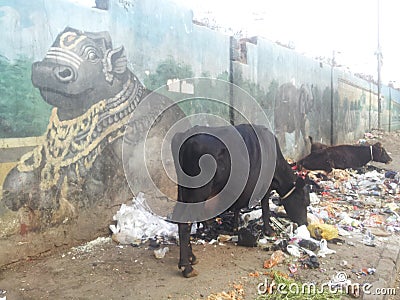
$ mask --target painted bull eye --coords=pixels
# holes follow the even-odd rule
[[[84,51],[85,55],[87,59],[88,60],[92,62],[97,62],[100,58],[98,54],[96,49],[92,47],[87,47]]]

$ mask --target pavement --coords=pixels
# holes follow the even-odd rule
[[[400,291],[398,286],[396,286],[396,281],[400,264],[400,242],[398,236],[392,235],[387,244],[374,250],[378,255],[378,259],[376,265],[376,274],[378,274],[378,280],[371,282],[371,294],[364,293],[363,299],[367,300],[394,299],[400,299]],[[378,293],[384,292],[388,292],[387,288],[392,288],[396,288],[396,295],[379,295]],[[365,251],[365,255],[368,255],[368,251]]]

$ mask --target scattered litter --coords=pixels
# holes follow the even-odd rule
[[[156,250],[154,250],[154,254],[157,259],[161,259],[165,257],[166,253],[169,252],[169,248],[167,247],[162,247],[164,248],[160,248]]]
[[[157,216],[152,214],[148,208],[143,193],[139,193],[136,198],[133,199],[131,205],[122,204],[119,211],[115,214],[113,218],[116,222],[116,225],[111,225],[109,226],[113,234],[113,240],[121,244],[140,244],[146,241],[150,238],[161,237],[175,239],[178,237],[178,228],[175,224],[168,222]]]
[[[222,234],[218,236],[217,240],[220,242],[226,242],[231,240],[232,238],[232,236],[228,235],[224,235]]]
[[[289,270],[291,274],[295,274],[298,270],[296,264],[290,264],[289,266]]]
[[[336,253],[336,251],[328,248],[327,243],[328,242],[324,239],[323,238],[320,242],[320,250],[318,252],[317,256],[320,257],[325,257],[327,255]]]
[[[320,264],[317,257],[315,256],[308,256],[305,258],[299,259],[299,261],[302,265],[305,268],[312,269],[319,268]]]
[[[261,232],[255,229],[250,228],[246,227],[242,227],[238,232],[238,245],[242,246],[251,247],[256,247],[258,238],[261,236]]]
[[[367,270],[366,270],[368,275],[372,275],[375,274],[376,270],[375,268],[367,268]],[[363,273],[364,271],[366,269],[363,269]]]
[[[316,193],[310,193],[310,204],[312,205],[316,205],[320,203],[320,199],[318,197]]]
[[[316,256],[317,256],[314,252],[308,249],[304,248],[300,248],[301,250],[309,256],[311,257]]]
[[[375,237],[371,232],[369,229],[365,235],[364,234],[363,241],[364,245],[365,245],[369,246],[374,247],[376,246],[374,240],[375,242]]]
[[[255,272],[248,273],[250,274],[247,276],[252,277],[259,277],[260,276],[259,272],[255,271]]]
[[[267,238],[262,238],[257,241],[257,246],[263,248],[267,248],[270,242]]]
[[[380,237],[387,237],[393,234],[389,231],[385,231],[387,230],[380,228],[376,227],[374,228],[370,228],[370,231],[372,235]]]
[[[273,252],[270,259],[264,261],[263,267],[268,269],[279,264],[283,262],[285,258],[285,254],[282,250],[278,250],[274,252]]]
[[[313,251],[317,250],[318,246],[318,244],[313,241],[309,239],[302,239],[298,244],[300,247],[305,248],[309,250]]]
[[[301,256],[300,251],[300,250],[297,246],[293,245],[288,245],[286,249],[287,249],[287,252],[291,255],[296,257],[300,257]]]
[[[100,237],[96,239],[86,243],[83,245],[78,246],[71,249],[74,253],[88,253],[92,251],[97,247],[111,242],[111,238],[109,237]]]
[[[324,224],[316,223],[318,224],[312,223],[314,224],[311,224],[307,227],[310,232],[310,233],[313,238],[320,239],[331,240],[335,238],[338,238],[338,230],[335,226],[328,224]]]
[[[300,239],[310,239],[310,231],[308,230],[306,225],[300,225],[295,232],[295,236],[293,237]]]
[[[272,251],[281,250],[286,250],[286,249],[288,245],[288,240],[284,239],[279,239],[275,241],[271,248]]]
[[[6,292],[7,294],[6,290],[4,290],[0,289],[0,300],[6,300]]]
[[[211,239],[213,240],[209,241],[209,244],[212,245],[216,244],[218,241],[215,239]]]
[[[249,212],[242,215],[241,217],[245,224],[244,226],[246,227],[249,221],[260,219],[262,216],[262,209],[256,209],[254,210]]]
[[[270,257],[263,262],[263,268],[268,269],[286,262],[283,267],[286,271],[285,275],[295,277],[306,269],[314,269],[329,274],[331,269],[326,265],[326,257],[335,254],[337,250],[329,249],[328,243],[335,243],[334,248],[344,245],[363,247],[374,247],[384,242],[384,237],[400,232],[400,194],[400,176],[398,172],[381,170],[371,165],[359,170],[334,170],[328,175],[320,174],[316,170],[307,174],[319,187],[310,194],[310,205],[307,212],[308,226],[303,225],[298,227],[282,214],[282,208],[277,197],[273,196],[270,202],[271,215],[270,224],[276,235],[272,237],[264,235],[262,216],[262,211],[260,207],[242,212],[238,231],[233,233],[234,215],[230,212],[225,213],[200,227],[193,226],[192,236],[194,244],[210,244],[216,247],[225,243],[236,243],[241,246],[261,248],[268,251],[273,251]],[[148,240],[156,258],[163,258],[168,251],[168,247],[162,248],[159,237],[177,239],[177,226],[152,215],[146,208],[146,202],[142,193],[129,205],[123,205],[114,217],[116,224],[109,226],[113,233],[113,239],[122,244],[138,244]],[[352,283],[347,279],[340,278],[338,273],[328,282],[332,286],[346,285]],[[338,259],[339,270],[352,269],[356,264],[347,258],[350,261]],[[371,267],[351,271],[358,276],[372,275],[377,271]],[[248,274],[250,277],[261,276],[258,272]],[[226,292],[223,297],[231,297]]]
[[[323,223],[323,221],[315,215],[311,213],[308,213],[307,216],[307,220],[309,224],[316,223]]]
[[[361,276],[374,275],[376,271],[376,269],[371,267],[369,268],[362,268],[358,270],[354,270],[353,268],[352,273],[353,273],[358,276]]]

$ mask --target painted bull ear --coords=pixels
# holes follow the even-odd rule
[[[106,52],[104,63],[104,71],[106,78],[107,82],[112,82],[114,74],[123,74],[127,69],[127,59],[125,55],[124,48],[122,45],[120,48],[115,49],[111,49]]]
[[[111,50],[108,54],[110,60],[112,65],[112,71],[117,74],[121,74],[125,72],[127,68],[127,59],[125,55],[124,47],[122,45],[119,49]]]

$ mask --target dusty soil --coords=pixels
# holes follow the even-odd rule
[[[116,245],[108,236],[88,244],[73,248],[61,247],[55,251],[18,263],[10,265],[0,271],[0,289],[7,291],[7,300],[22,299],[207,299],[210,295],[224,291],[234,293],[244,299],[257,299],[257,286],[266,279],[268,270],[263,268],[263,262],[271,256],[272,251],[266,251],[259,248],[240,247],[228,242],[223,245],[194,245],[193,249],[199,259],[199,263],[196,267],[200,274],[197,278],[184,279],[177,267],[179,252],[179,248],[175,244],[167,245],[170,250],[163,259],[156,259],[148,244],[137,247]],[[377,248],[369,247],[355,240],[352,244],[329,244],[329,248],[338,252],[319,259],[320,268],[310,270],[299,268],[294,277],[303,282],[315,282],[319,284],[327,281],[338,271],[345,271],[353,282],[373,282],[379,278],[379,274],[359,276],[350,271],[375,266],[379,257]],[[379,139],[392,156],[393,162],[388,166],[376,165],[388,169],[400,171],[400,133],[383,134]],[[288,266],[290,258],[275,269],[289,275]],[[385,239],[379,242],[381,247],[384,247]],[[397,297],[400,297],[400,290],[397,289]],[[400,284],[398,278],[396,285]],[[397,299],[393,295],[392,300]]]

